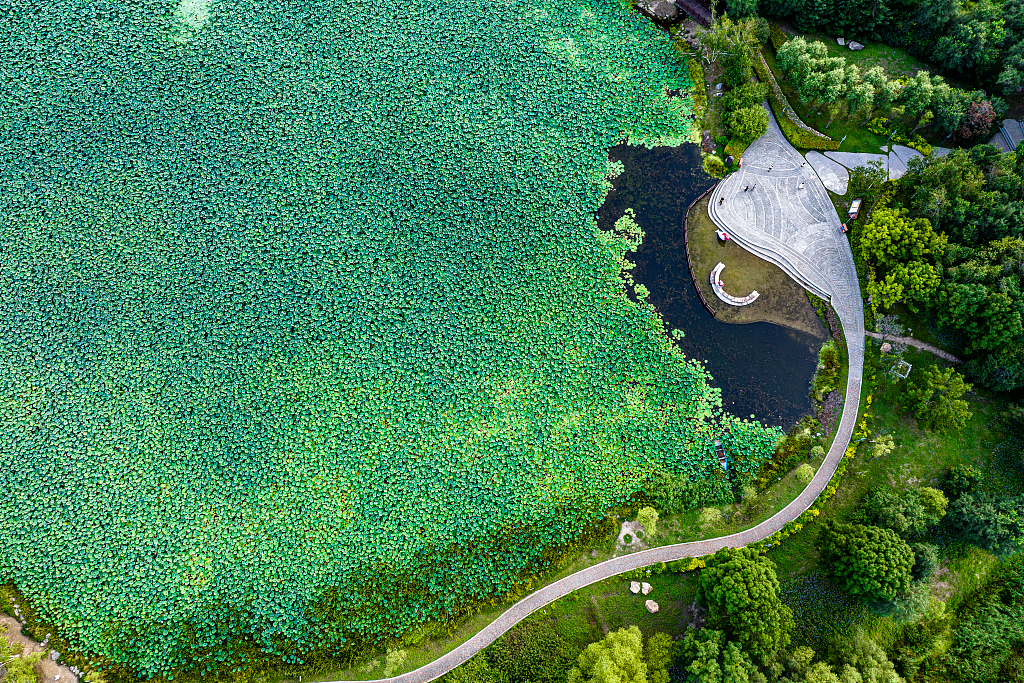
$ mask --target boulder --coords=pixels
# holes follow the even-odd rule
[[[640,593],[641,588],[641,584],[633,580],[630,584],[630,591],[634,594]]]
[[[854,41],[850,41],[848,44],[849,49],[854,51],[858,51],[864,49],[864,45],[858,42]]]
[[[651,600],[646,600],[645,605],[646,609],[651,613],[657,613],[659,610],[659,606],[655,601]]]
[[[652,585],[646,582],[642,582],[641,587],[641,591],[644,596],[650,593],[652,589]]]
[[[715,84],[714,89],[717,91],[722,91],[724,86],[724,83],[720,82],[720,83]]]
[[[845,38],[839,37],[841,38],[837,38],[837,44],[841,46],[845,46],[846,42]]]
[[[60,658],[60,654],[58,651],[52,650],[50,653],[50,658],[52,661],[56,661]]]
[[[666,0],[638,0],[637,5],[638,10],[646,16],[655,21],[662,22],[673,22],[678,20],[680,16],[680,10],[673,3]]]

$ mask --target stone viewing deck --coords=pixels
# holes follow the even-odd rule
[[[755,289],[745,297],[737,297],[730,295],[724,291],[722,283],[720,279],[721,273],[725,266],[723,263],[719,262],[710,274],[710,284],[717,297],[725,303],[735,306],[744,306],[749,304],[758,298],[759,294]]]

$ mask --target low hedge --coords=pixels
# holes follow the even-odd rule
[[[777,50],[784,45],[788,41],[788,37],[781,29],[778,25],[773,23],[769,27],[769,32],[770,40],[774,48]]]
[[[707,111],[708,103],[704,71],[699,59],[689,55],[688,60],[689,76],[692,83],[691,98],[696,116],[698,121],[703,121]]]
[[[759,79],[769,85],[769,102],[773,113],[782,133],[797,148],[820,150],[838,150],[840,142],[834,140],[817,136],[797,126],[789,117],[786,112],[786,108],[791,105],[781,99],[779,93],[771,85],[774,81],[773,75],[768,72],[762,58],[752,60],[754,69]]]

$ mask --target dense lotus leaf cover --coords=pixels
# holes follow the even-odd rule
[[[593,217],[607,187],[607,149],[623,139],[674,142],[688,136],[685,99],[666,99],[665,89],[689,87],[686,69],[659,31],[615,0],[402,2],[226,1],[15,2],[0,9],[0,435],[0,580],[14,580],[74,645],[151,676],[204,661],[232,662],[231,642],[249,633],[262,648],[295,661],[308,649],[392,635],[506,589],[549,548],[569,541],[603,510],[627,497],[654,468],[668,467],[707,477],[716,467],[709,447],[720,400],[701,369],[671,347],[653,308],[627,299],[620,271],[629,240],[597,231]],[[750,458],[765,457],[770,438],[761,429]]]

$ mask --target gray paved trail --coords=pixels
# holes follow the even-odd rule
[[[790,504],[770,518],[749,529],[729,536],[659,547],[611,559],[569,575],[526,596],[454,650],[413,671],[378,681],[392,683],[427,683],[462,664],[531,613],[580,588],[627,571],[657,563],[711,554],[724,547],[740,547],[765,539],[810,508],[834,475],[852,435],[859,405],[865,336],[858,281],[848,243],[840,230],[839,220],[822,184],[797,151],[784,140],[769,112],[770,130],[746,150],[742,169],[719,184],[712,194],[709,209],[712,219],[743,247],[781,267],[807,289],[831,301],[841,321],[850,353],[849,372],[844,408],[835,439],[812,481]],[[756,184],[754,191],[743,192],[744,185]],[[727,198],[720,211],[718,201],[721,196]]]
[[[884,341],[897,341],[921,349],[955,364],[961,364],[966,361],[954,355],[925,342],[911,337],[884,335],[874,332],[866,331],[865,336]]]

